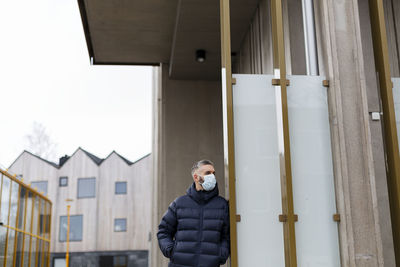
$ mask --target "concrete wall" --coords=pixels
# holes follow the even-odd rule
[[[215,164],[216,174],[220,195],[224,196],[225,192],[223,161],[222,106],[221,85],[220,81],[206,81],[170,80],[168,76],[168,66],[164,65],[159,69],[155,69],[154,106],[154,135],[153,154],[155,161],[154,180],[153,233],[151,266],[156,267],[167,266],[167,261],[162,255],[159,249],[156,236],[157,228],[162,216],[171,202],[177,197],[184,194],[193,181],[190,171],[191,167],[195,161],[205,158],[212,160]]]
[[[370,127],[372,143],[372,149],[374,161],[374,168],[375,172],[377,193],[379,209],[380,225],[383,246],[384,262],[384,266],[396,266],[395,262],[393,246],[393,238],[391,226],[389,200],[387,185],[386,167],[384,150],[383,129],[382,120],[374,121],[370,118]],[[358,0],[363,54],[364,65],[366,84],[368,103],[368,113],[381,112],[379,91],[375,68],[375,63],[373,53],[371,26],[368,1]],[[389,50],[392,63],[396,63],[398,59],[397,53],[392,55],[393,50]],[[393,33],[393,24],[387,23],[388,30],[388,34]],[[384,1],[384,5],[387,7],[390,1]],[[392,74],[395,70],[394,65],[391,65]],[[386,17],[387,21],[391,17]],[[388,38],[393,41],[394,38]]]
[[[273,74],[273,56],[272,35],[270,9],[270,1],[265,0],[261,0],[259,6],[256,11],[247,33],[244,39],[240,50],[237,56],[233,59],[234,63],[233,72],[244,74]],[[304,41],[303,20],[301,10],[302,6],[301,1],[294,0],[283,1],[283,9],[285,33],[286,64],[288,74],[299,75],[306,74],[305,47]]]
[[[257,9],[251,24],[250,23],[249,29],[242,43],[241,48],[237,56],[233,60],[233,73],[250,74],[273,74],[273,57],[272,34],[270,12],[270,1],[262,0],[258,8]]]

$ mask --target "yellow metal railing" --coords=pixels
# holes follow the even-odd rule
[[[45,196],[33,188],[9,173],[5,170],[0,169],[0,267],[13,266],[42,267],[46,267],[50,266],[50,238],[51,212],[52,202]]]

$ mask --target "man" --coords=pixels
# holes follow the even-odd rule
[[[191,186],[187,189],[186,195],[179,197],[172,202],[163,217],[161,221],[157,235],[160,248],[164,256],[170,259],[169,267],[184,267],[188,266],[201,267],[217,267],[224,264],[229,256],[230,245],[229,234],[229,214],[228,203],[224,198],[219,196],[218,186],[216,182],[215,175],[214,164],[208,160],[201,160],[193,165],[191,173],[194,181]]]

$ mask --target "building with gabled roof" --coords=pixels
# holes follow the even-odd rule
[[[147,266],[150,246],[151,212],[151,154],[146,155],[133,163],[113,150],[104,160],[79,147],[71,156],[63,156],[58,164],[44,159],[27,151],[23,151],[11,165],[8,170],[45,194],[53,201],[51,236],[51,266],[65,266],[67,214],[67,204],[71,205],[70,212],[70,266]],[[66,199],[73,199],[67,203]]]

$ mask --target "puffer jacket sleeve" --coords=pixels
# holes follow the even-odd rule
[[[170,205],[168,209],[164,215],[163,216],[158,228],[159,229],[157,235],[159,246],[162,252],[165,257],[170,258],[172,253],[172,251],[174,244],[173,238],[174,238],[176,231],[177,224],[176,205],[175,201],[170,204]]]
[[[225,206],[224,220],[223,223],[221,236],[221,240],[220,263],[222,266],[226,262],[230,254],[230,234],[229,215],[229,208],[228,201]]]

